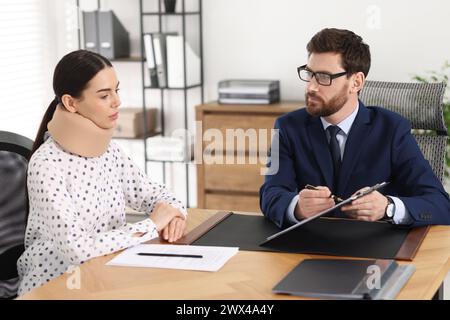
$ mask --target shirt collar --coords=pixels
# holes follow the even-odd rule
[[[357,106],[353,112],[346,118],[336,125],[341,129],[341,131],[345,133],[347,136],[349,132],[358,112],[359,108],[359,101],[357,105]],[[332,124],[328,122],[322,117],[320,117],[324,130],[325,130]]]

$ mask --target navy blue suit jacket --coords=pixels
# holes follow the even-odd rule
[[[390,181],[389,185],[379,191],[383,194],[395,196],[402,200],[414,221],[413,226],[433,224],[450,224],[450,203],[448,195],[427,161],[423,156],[414,137],[410,134],[411,126],[409,121],[398,114],[379,107],[366,107],[360,102],[360,107],[350,131],[346,142],[337,189],[333,191],[333,166],[326,135],[319,117],[311,117],[304,108],[286,114],[278,118],[275,123],[275,129],[279,129],[279,171],[273,175],[266,175],[265,182],[260,190],[260,206],[263,213],[281,228],[289,224],[286,218],[286,211],[291,201],[306,184],[327,186],[336,195],[345,199],[361,188],[385,181]],[[341,211],[335,210],[331,216],[346,217]],[[272,142],[271,158],[275,156],[276,151]]]

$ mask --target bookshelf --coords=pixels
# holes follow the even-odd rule
[[[141,63],[142,72],[143,94],[142,96],[144,111],[147,104],[146,95],[146,90],[156,90],[160,92],[160,112],[161,136],[167,135],[164,116],[165,106],[166,108],[164,91],[183,91],[184,128],[187,132],[188,128],[188,91],[194,89],[199,89],[201,102],[204,103],[203,73],[202,16],[202,0],[197,0],[197,6],[198,10],[194,11],[186,11],[186,0],[177,0],[181,2],[181,8],[180,12],[170,13],[165,13],[163,10],[162,0],[158,0],[158,11],[144,11],[144,0],[139,0],[140,4],[140,17],[141,49],[141,56],[145,58],[144,34],[149,32],[144,29],[144,19],[157,19],[158,28],[152,32],[159,33],[176,31],[183,37],[183,54],[184,82],[185,86],[181,87],[171,87],[167,86],[163,87],[155,88],[145,85],[145,72],[146,64],[143,60]],[[186,48],[187,31],[186,20],[186,16],[193,16],[198,18],[198,26],[199,48],[200,70],[200,82],[193,84],[188,83]],[[163,30],[163,19],[173,18],[181,19],[181,30]],[[147,151],[147,144],[144,143],[145,162],[158,162],[162,163],[163,169],[163,181],[166,182],[166,166],[177,162],[175,161],[164,161],[149,159]],[[184,163],[185,179],[186,201],[187,207],[190,207],[189,202],[189,170],[190,162]],[[187,150],[190,148],[185,140],[185,145]]]
[[[143,109],[143,123],[145,135],[133,138],[120,138],[116,137],[113,139],[128,140],[142,140],[144,148],[145,172],[147,172],[147,163],[160,163],[162,167],[162,177],[163,183],[167,184],[166,170],[168,166],[175,164],[184,164],[185,178],[186,204],[189,208],[189,184],[190,180],[189,167],[193,163],[168,160],[166,161],[151,159],[148,156],[147,138],[158,136],[167,136],[166,128],[165,109],[167,108],[166,93],[168,92],[177,91],[182,93],[183,115],[183,126],[187,133],[189,128],[188,117],[188,92],[192,90],[198,90],[201,103],[204,103],[203,70],[203,57],[202,10],[202,0],[196,0],[196,10],[190,11],[186,10],[186,0],[178,0],[180,7],[177,12],[171,13],[165,13],[162,0],[133,0],[139,2],[139,9],[138,16],[139,30],[140,56],[134,56],[125,58],[109,59],[113,62],[128,63],[140,63],[141,69],[141,79],[142,83],[141,92],[141,106]],[[147,76],[148,78],[145,47],[144,42],[144,35],[150,33],[167,33],[170,32],[175,32],[183,38],[183,50],[184,86],[178,87],[154,87],[147,85]],[[187,17],[193,17],[198,19],[198,29],[194,34],[198,39],[199,43],[200,81],[192,84],[188,82],[188,76],[186,50],[187,28]],[[160,130],[148,133],[146,120],[146,109],[153,101],[152,97],[157,97],[159,95],[160,107],[159,111]],[[165,19],[178,19],[177,29],[173,30],[164,30],[163,23]],[[146,3],[152,2],[154,10],[149,11],[144,8]],[[151,24],[148,20],[152,20],[154,28],[148,31],[145,27]],[[101,9],[101,1],[97,0],[97,9]],[[187,150],[191,149],[186,140],[185,143]],[[78,47],[82,48],[82,43],[80,39]],[[78,0],[77,4],[80,13],[80,4]],[[81,32],[79,32],[79,39],[81,38]]]

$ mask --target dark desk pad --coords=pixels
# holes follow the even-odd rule
[[[191,244],[196,245],[219,246],[233,246],[238,247],[242,250],[255,251],[269,251],[318,254],[337,256],[344,256],[381,259],[395,259],[407,237],[410,229],[396,227],[387,223],[373,222],[366,222],[354,220],[321,218],[310,222],[279,237],[262,246],[259,245],[269,236],[280,231],[272,222],[262,216],[231,214]]]

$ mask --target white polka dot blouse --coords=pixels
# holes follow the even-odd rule
[[[149,218],[134,224],[126,223],[125,207],[148,213],[150,217],[154,206],[159,200],[170,204],[186,214],[184,206],[163,185],[150,181],[113,141],[102,156],[91,158],[84,157],[64,151],[50,136],[33,155],[29,163],[27,184],[30,209],[25,238],[25,251],[18,261],[18,268],[20,279],[19,296],[35,288],[64,273],[69,268],[80,264],[92,258],[108,254],[149,240],[158,236],[155,225]],[[141,237],[132,237],[137,232],[147,233]]]

